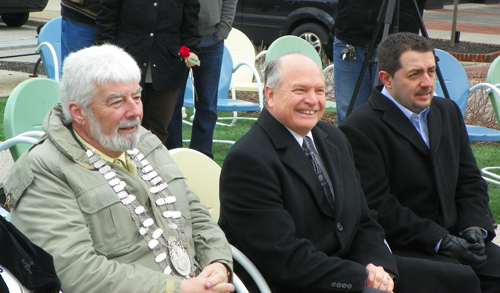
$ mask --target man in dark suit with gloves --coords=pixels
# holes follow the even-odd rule
[[[241,138],[230,150],[223,165],[220,182],[221,212],[219,223],[230,242],[248,256],[265,277],[273,293],[316,292],[334,292],[338,291],[361,292],[454,292],[462,290],[469,292],[479,292],[478,281],[470,267],[433,262],[424,260],[394,257],[384,242],[384,232],[368,209],[355,167],[349,143],[343,134],[334,126],[319,121],[325,110],[325,84],[321,70],[308,56],[298,53],[290,53],[271,61],[265,70],[266,86],[265,90],[267,105],[250,131]],[[250,283],[245,272],[236,267],[236,272],[246,285]],[[259,292],[250,285],[249,292]]]
[[[387,240],[395,255],[406,256],[469,265],[474,269],[481,282],[482,292],[500,292],[500,248],[491,242],[495,234],[488,208],[487,184],[482,178],[470,147],[467,133],[460,110],[452,100],[433,97],[435,81],[436,64],[432,44],[426,39],[413,33],[399,33],[390,36],[378,46],[379,77],[384,85],[374,89],[368,101],[349,116],[340,127],[347,137],[352,147],[361,182],[369,207],[378,212],[378,221],[385,230]]]

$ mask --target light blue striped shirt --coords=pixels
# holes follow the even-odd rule
[[[414,113],[400,104],[396,100],[395,101],[384,86],[381,93],[394,103],[403,113],[411,122],[424,141],[429,149],[429,135],[428,128],[427,119],[429,108],[425,109],[418,114]]]

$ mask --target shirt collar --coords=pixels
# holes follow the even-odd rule
[[[412,115],[421,116],[425,119],[426,118],[429,111],[429,106],[418,114],[415,113],[403,106],[399,103],[390,95],[385,86],[384,86],[381,92],[381,93],[396,105],[403,113],[408,119],[412,119]]]
[[[298,134],[292,130],[287,127],[285,127],[293,136],[296,140],[301,148],[302,148],[304,137]],[[314,141],[314,139],[311,131],[309,131],[308,134],[305,135],[308,136],[311,138],[313,145],[317,152],[317,150]]]

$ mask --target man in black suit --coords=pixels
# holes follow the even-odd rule
[[[374,89],[368,101],[349,116],[340,127],[350,141],[361,182],[369,207],[378,212],[378,221],[385,230],[387,239],[394,254],[469,265],[473,268],[480,279],[483,292],[500,292],[500,248],[491,242],[496,235],[489,215],[487,185],[482,178],[469,144],[467,132],[458,106],[451,99],[433,98],[436,66],[432,44],[423,37],[409,33],[398,33],[390,36],[378,46],[379,77],[384,85]]]
[[[297,53],[290,53],[271,61],[265,70],[266,86],[265,91],[267,103],[258,120],[252,127],[230,150],[224,161],[220,182],[221,210],[219,224],[226,234],[228,241],[248,256],[265,277],[273,293],[350,291],[355,292],[412,292],[479,292],[479,284],[472,270],[465,266],[434,263],[426,260],[395,258],[384,243],[384,232],[369,211],[361,188],[348,141],[342,133],[332,125],[319,121],[325,110],[325,84],[321,70],[308,56]],[[235,264],[235,270],[245,284],[249,284],[248,275]],[[251,287],[249,292],[258,292],[257,288]],[[393,280],[399,279],[395,287]],[[458,278],[450,283],[452,277]]]

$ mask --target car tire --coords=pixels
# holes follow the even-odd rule
[[[323,26],[319,24],[315,23],[307,23],[300,25],[293,30],[291,34],[302,38],[310,43],[319,53],[324,52],[331,61],[332,52],[328,52],[328,48],[332,48],[332,45],[328,45],[329,37],[329,33],[327,29]]]
[[[20,13],[7,13],[1,14],[1,18],[4,23],[8,26],[15,27],[19,27],[23,25],[28,21],[29,17],[29,12],[24,12]]]

